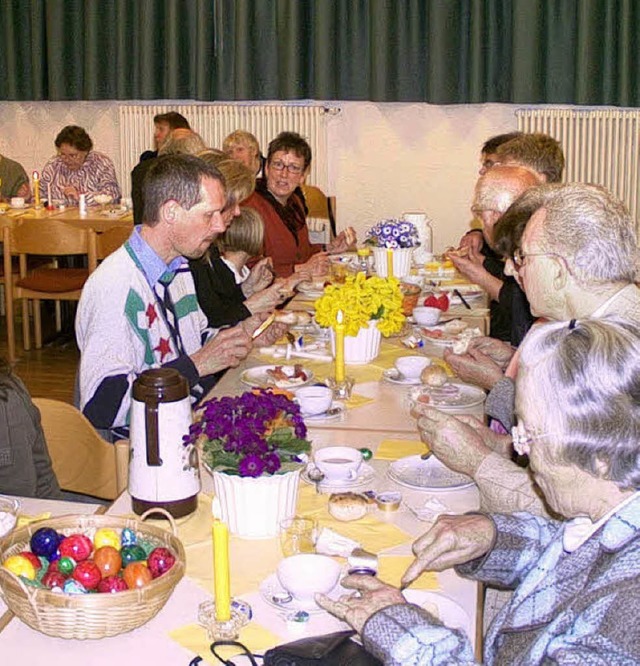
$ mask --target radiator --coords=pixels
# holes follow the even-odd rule
[[[307,182],[327,191],[327,117],[340,110],[316,105],[254,104],[191,104],[186,105],[123,105],[119,107],[120,137],[120,160],[119,181],[126,196],[130,194],[130,172],[137,163],[141,153],[153,147],[153,117],[157,114],[175,110],[187,118],[193,130],[199,133],[207,146],[221,149],[224,138],[238,128],[250,132],[258,139],[262,152],[266,154],[268,144],[280,131],[296,131],[310,143],[313,158]]]
[[[547,108],[543,109],[520,109],[516,111],[518,130],[525,132],[539,132],[547,134],[560,141],[565,155],[566,165],[563,181],[568,182],[584,182],[597,184],[606,187],[626,204],[634,218],[638,220],[638,206],[640,191],[639,167],[640,121],[640,111],[611,109],[593,110],[578,110],[563,108]]]

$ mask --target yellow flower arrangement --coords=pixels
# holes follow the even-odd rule
[[[342,311],[346,336],[356,336],[360,328],[367,327],[369,320],[377,320],[380,332],[386,337],[402,330],[405,319],[402,310],[402,295],[399,282],[396,278],[366,277],[363,272],[356,275],[348,277],[343,285],[327,285],[322,297],[315,301],[317,323],[322,327],[334,327],[338,311]]]

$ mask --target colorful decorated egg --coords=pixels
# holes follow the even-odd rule
[[[34,580],[36,577],[36,571],[32,562],[21,554],[8,557],[3,563],[2,567],[17,576],[22,576],[30,580]]]
[[[19,554],[23,557],[27,558],[33,565],[36,573],[43,567],[43,563],[41,559],[31,552],[27,551],[23,551]]]
[[[129,589],[126,582],[118,576],[109,576],[101,580],[98,585],[97,590],[100,593],[115,593],[128,590]]]
[[[89,558],[93,550],[93,544],[89,538],[82,534],[74,534],[65,538],[60,542],[59,549],[61,557],[71,557],[77,562],[83,561]]]
[[[66,576],[68,576],[73,572],[76,567],[76,561],[71,557],[65,556],[56,561],[56,567],[58,571]]]
[[[57,588],[62,589],[66,581],[66,579],[64,575],[57,571],[49,571],[42,577],[41,583],[46,587],[50,589]]]
[[[81,583],[74,579],[67,579],[64,583],[63,587],[63,591],[65,594],[76,595],[83,594],[87,594],[87,590]]]
[[[152,574],[146,565],[141,562],[132,562],[124,568],[123,577],[129,589],[141,588],[152,582]]]
[[[97,549],[94,554],[93,560],[99,569],[103,578],[116,575],[120,570],[122,566],[122,559],[119,551],[115,548],[111,546],[104,546]]]
[[[147,564],[153,578],[156,578],[167,572],[175,564],[175,557],[167,548],[161,547],[157,547],[148,556]]]
[[[57,559],[56,552],[63,537],[51,528],[43,527],[35,531],[30,540],[30,547],[32,552],[37,556],[43,556],[50,560]]]
[[[124,528],[121,533],[121,543],[122,547],[128,546],[132,546],[137,544],[137,536],[135,532],[129,528]]]
[[[85,589],[92,590],[96,588],[101,580],[102,576],[100,569],[93,561],[85,560],[78,563],[73,572],[73,579],[82,584]]]
[[[122,566],[126,567],[126,566],[132,562],[142,561],[146,560],[147,556],[144,550],[141,546],[137,545],[123,547],[120,553],[122,560]]]
[[[120,537],[115,530],[108,528],[100,528],[95,533],[93,542],[96,549],[106,546],[110,546],[119,551],[121,545]]]

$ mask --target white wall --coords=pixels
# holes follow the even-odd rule
[[[340,102],[341,113],[329,117],[328,143],[329,153],[329,193],[337,195],[338,226],[353,225],[360,235],[377,220],[411,210],[423,210],[432,218],[434,230],[434,249],[439,250],[455,243],[468,226],[470,200],[477,175],[479,147],[488,136],[516,129],[513,105],[437,106],[422,104],[378,104],[363,102]],[[66,124],[77,124],[84,127],[92,137],[96,149],[109,155],[118,167],[120,145],[117,102],[2,102],[0,106],[0,152],[22,163],[28,173],[41,167],[55,152],[53,141],[58,131]]]

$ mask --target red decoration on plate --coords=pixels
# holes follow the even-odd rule
[[[76,562],[80,562],[89,558],[93,550],[93,543],[87,536],[80,534],[74,534],[63,539],[59,546],[59,550],[61,557],[72,557]]]
[[[437,297],[435,295],[431,294],[425,299],[423,305],[427,307],[434,307],[446,312],[449,308],[450,303],[447,295],[448,294],[444,293]]]
[[[149,554],[147,562],[148,567],[154,579],[157,578],[168,571],[175,564],[175,557],[168,549],[161,547],[157,547]]]
[[[74,579],[83,585],[86,589],[91,590],[96,588],[102,578],[101,572],[94,562],[85,560],[86,561],[79,562],[73,572],[72,577]]]

